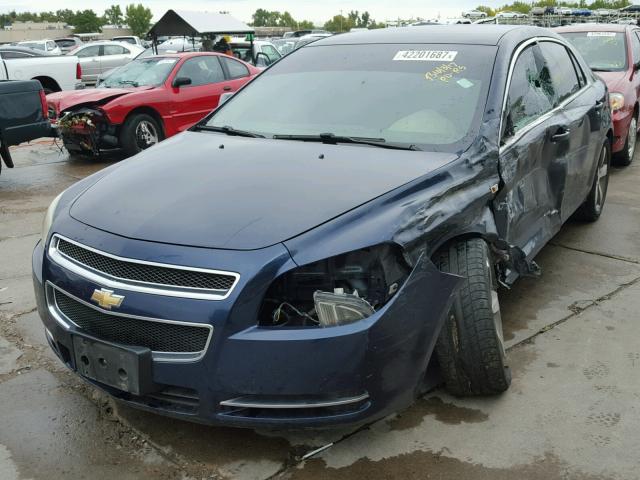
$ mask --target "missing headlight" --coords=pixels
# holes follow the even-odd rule
[[[341,325],[366,318],[387,303],[397,292],[410,273],[410,268],[407,264],[398,245],[384,244],[333,257],[297,268],[276,279],[267,291],[259,315],[259,324],[265,326],[309,327]]]

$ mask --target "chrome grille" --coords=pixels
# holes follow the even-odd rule
[[[74,298],[56,289],[53,293],[57,309],[71,322],[85,332],[103,340],[126,345],[147,347],[155,352],[188,353],[195,353],[204,351],[207,345],[211,329],[205,326],[197,326],[175,322],[156,321],[106,313],[85,305]]]
[[[56,249],[59,253],[79,264],[101,274],[127,282],[134,282],[138,284],[146,284],[173,289],[180,289],[204,291],[211,291],[223,296],[229,293],[237,280],[237,274],[223,272],[205,271],[193,268],[182,268],[118,258],[84,247],[60,237],[56,237],[53,241]]]

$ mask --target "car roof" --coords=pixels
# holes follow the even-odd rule
[[[229,56],[222,53],[216,52],[175,52],[167,53],[160,51],[157,55],[153,55],[145,58],[164,57],[189,58],[191,57],[207,55],[210,56]]]
[[[620,32],[624,32],[629,29],[633,29],[636,25],[618,24],[603,24],[590,23],[586,24],[583,24],[559,27],[555,28],[554,30],[561,33],[570,32],[580,32],[597,31]]]
[[[417,44],[424,43],[497,45],[506,36],[524,39],[537,36],[558,36],[551,31],[540,27],[512,25],[459,25],[444,25],[431,28],[389,28],[342,34],[324,38],[312,43],[309,47],[332,45],[367,44],[390,44],[399,43]]]

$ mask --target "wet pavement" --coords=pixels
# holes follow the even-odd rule
[[[305,432],[274,432],[208,427],[161,417],[118,405],[68,372],[48,349],[35,307],[30,275],[30,252],[39,238],[43,212],[56,194],[82,177],[118,161],[70,158],[49,139],[12,149],[17,168],[3,170],[0,179],[0,479],[88,478],[131,479],[147,478],[172,479],[209,478],[268,479],[401,478],[412,479],[638,479],[640,462],[637,452],[640,436],[640,240],[640,161],[626,169],[613,169],[606,209],[597,224],[568,223],[536,259],[543,269],[542,279],[522,279],[511,291],[501,291],[505,335],[514,378],[512,388],[500,397],[459,399],[437,390],[420,399],[409,409],[360,429]]]

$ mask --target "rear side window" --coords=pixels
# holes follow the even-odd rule
[[[640,41],[637,35],[632,33],[631,38],[631,45],[632,57],[632,61],[634,65],[638,64],[640,61]]]
[[[229,72],[230,79],[235,79],[244,77],[249,76],[249,71],[246,66],[241,63],[226,56],[220,57],[221,61],[225,64]]]
[[[130,53],[124,47],[116,45],[105,45],[104,47],[104,51],[103,55],[107,56],[110,55],[119,55],[127,53]]]
[[[572,61],[567,50],[563,45],[553,42],[541,42],[539,46],[542,56],[543,64],[540,77],[544,79],[545,92],[548,96],[554,108],[573,94],[580,90],[580,82],[578,78]]]
[[[6,59],[27,58],[31,57],[33,55],[26,54],[28,53],[13,51],[6,51],[0,53],[1,58]]]
[[[79,57],[90,57],[99,56],[100,46],[96,45],[94,46],[89,46],[78,51],[76,55]]]
[[[505,120],[505,130],[504,134],[507,138],[513,135],[542,115],[551,110],[553,106],[548,93],[551,87],[549,78],[544,78],[541,74],[541,69],[536,61],[533,45],[522,51],[515,64],[507,97],[507,116]]]

